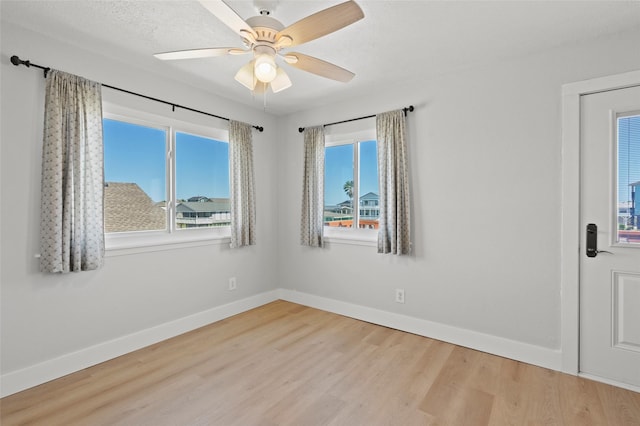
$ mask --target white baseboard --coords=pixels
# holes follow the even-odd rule
[[[561,372],[562,360],[562,355],[561,351],[503,338],[404,315],[363,306],[286,289],[280,289],[280,299],[327,311],[376,324],[431,338],[470,348]]]
[[[528,344],[395,313],[286,289],[280,289],[259,294],[166,323],[71,353],[19,370],[7,373],[0,377],[0,398],[86,368],[201,327],[280,299],[331,312],[380,325],[435,339],[555,370],[561,371],[561,351]]]
[[[273,290],[220,306],[134,333],[102,343],[31,366],[2,375],[0,379],[0,398],[69,374],[159,342],[274,301],[279,299],[279,290]]]
[[[578,376],[587,379],[599,382],[629,390],[640,394],[640,386],[636,386],[632,384],[621,382],[614,380],[598,376],[585,373],[579,373]]]

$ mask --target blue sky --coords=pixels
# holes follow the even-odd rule
[[[105,182],[135,182],[156,202],[166,200],[165,143],[166,145],[166,130],[147,127],[104,118],[104,132]],[[176,185],[177,199],[187,199],[194,196],[205,196],[211,198],[229,198],[229,188],[228,143],[184,133],[176,133]],[[343,189],[345,182],[353,179],[353,144],[326,148],[325,169],[325,204],[337,204],[348,199]],[[378,193],[376,145],[375,140],[360,143],[360,196],[370,192]]]
[[[156,202],[166,200],[165,144],[166,140],[166,130],[136,125],[104,118],[104,132],[105,182],[135,182]],[[228,143],[178,132],[176,143],[176,190],[178,199],[186,199],[198,195],[214,198],[229,198],[229,186]],[[620,118],[618,131],[619,143],[619,167],[618,194],[620,203],[630,200],[629,183],[640,181],[640,116]],[[325,162],[325,204],[334,205],[348,199],[343,189],[344,183],[353,179],[353,145],[342,145],[327,148]],[[375,141],[360,142],[360,173],[361,195],[371,192],[378,193],[376,147]]]
[[[166,200],[165,146],[166,142],[166,132],[162,129],[151,128],[108,119],[103,121],[105,169],[105,182],[136,182],[155,202]],[[199,195],[211,198],[229,198],[229,188],[228,143],[183,133],[176,133],[176,191],[178,199],[185,199]]]

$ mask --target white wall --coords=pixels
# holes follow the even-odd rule
[[[561,88],[562,84],[640,68],[639,33],[635,32],[498,63],[489,64],[428,80],[420,79],[418,70],[414,81],[383,88],[367,97],[291,115],[281,121],[280,155],[284,166],[280,172],[280,206],[292,206],[280,211],[280,272],[282,287],[311,295],[424,320],[425,329],[434,324],[451,326],[462,335],[506,339],[516,346],[540,348],[552,356],[528,361],[558,368],[561,337],[560,309],[561,153]],[[415,254],[407,258],[376,254],[375,248],[331,243],[325,250],[299,246],[299,215],[296,202],[301,198],[302,138],[297,127],[326,123],[412,105],[417,107],[408,117]],[[406,289],[406,304],[394,303],[394,288]]]
[[[388,313],[444,326],[441,330],[463,330],[461,340],[482,336],[556,353],[560,347],[560,234],[561,84],[640,68],[637,46],[638,32],[565,48],[507,62],[490,64],[425,81],[401,82],[360,99],[277,118],[224,99],[213,97],[189,86],[135,70],[128,65],[48,39],[3,23],[0,64],[2,89],[0,170],[1,210],[1,370],[3,377],[63,358],[81,352],[136,333],[267,293],[281,286],[285,295],[301,294]],[[217,245],[109,257],[100,271],[63,275],[44,275],[37,272],[40,160],[44,79],[40,71],[11,66],[8,58],[13,54],[106,83],[264,126],[265,133],[254,133],[258,205],[258,246],[236,250]],[[333,244],[322,250],[301,248],[298,239],[302,165],[302,137],[296,128],[385,111],[413,104],[418,109],[408,117],[412,174],[414,240],[415,254],[409,257],[379,256],[373,247]],[[406,288],[406,305],[392,302],[395,287]],[[226,292],[227,277],[238,276],[238,292]]]
[[[2,371],[3,375],[156,326],[272,290],[276,282],[276,257],[273,249],[277,244],[276,198],[275,149],[277,122],[272,116],[245,107],[228,100],[214,97],[186,85],[133,69],[128,65],[77,49],[3,23],[1,55],[2,101],[1,158],[1,279]],[[38,272],[39,218],[40,166],[44,93],[43,71],[14,66],[8,61],[12,54],[101,82],[265,127],[264,133],[254,132],[254,152],[257,187],[257,246],[233,250],[226,245],[212,245],[122,256],[107,257],[103,268],[97,271],[48,276]],[[121,99],[136,104],[144,103],[156,112],[170,113],[171,107],[122,94]],[[227,279],[232,276],[237,277],[238,290],[234,292],[227,291]],[[178,110],[175,114],[199,120],[204,116]],[[115,97],[114,92],[104,88],[105,97]]]

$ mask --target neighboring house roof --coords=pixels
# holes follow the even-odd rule
[[[105,232],[120,232],[146,230],[166,229],[166,215],[164,209],[154,203],[152,199],[135,183],[107,182],[104,189],[104,196]]]
[[[225,198],[213,198],[209,201],[199,202],[182,202],[177,205],[176,210],[178,212],[208,212],[212,213],[217,212],[226,212],[230,211],[230,203],[229,199]]]
[[[361,201],[363,199],[375,199],[375,200],[379,199],[379,195],[375,193],[371,192],[369,192],[360,197]]]
[[[636,187],[640,187],[640,181],[639,181],[637,182],[636,182],[629,184],[629,186]]]
[[[372,192],[368,192],[368,193],[361,196],[360,200],[368,199],[366,200],[376,200],[380,199],[378,194]],[[336,205],[339,207],[351,207],[351,200],[346,200]]]
[[[195,196],[190,198],[186,201],[191,202],[205,202],[209,201],[209,198],[204,196]]]

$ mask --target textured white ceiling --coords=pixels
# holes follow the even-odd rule
[[[525,55],[558,46],[640,28],[640,1],[405,1],[358,0],[366,18],[337,32],[295,48],[295,50],[335,63],[356,73],[356,77],[349,83],[334,82],[284,65],[293,83],[292,87],[277,94],[268,94],[268,112],[284,114],[359,96],[393,83],[412,81],[487,62]],[[202,89],[259,108],[263,107],[263,98],[252,94],[233,79],[236,71],[248,60],[247,55],[165,62],[155,59],[151,54],[164,51],[208,47],[240,46],[239,38],[195,1],[151,1],[147,0],[111,1],[79,0],[17,1],[1,0],[1,18],[54,38],[134,64],[138,67],[198,86]],[[342,1],[272,0],[255,0],[276,7],[272,16],[286,25]],[[257,14],[255,1],[228,0],[228,4],[244,19]],[[25,58],[37,63],[37,58]]]

